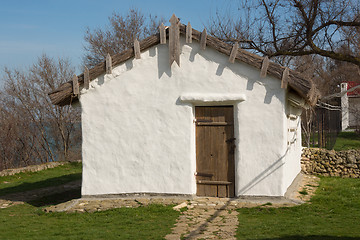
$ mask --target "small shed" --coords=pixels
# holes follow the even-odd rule
[[[83,141],[82,146],[83,170],[82,195],[136,194],[173,194],[224,197],[248,195],[273,196],[283,196],[300,171],[301,139],[300,115],[303,108],[316,102],[318,94],[313,83],[296,72],[240,48],[236,44],[232,45],[192,28],[190,24],[182,25],[174,14],[170,20],[171,27],[159,26],[159,33],[140,41],[135,40],[134,47],[113,56],[108,56],[106,60],[49,93],[52,102],[57,105],[80,104],[81,108]]]

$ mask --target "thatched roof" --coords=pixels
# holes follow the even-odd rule
[[[280,80],[284,81],[283,74],[286,68],[276,63],[272,62],[264,61],[265,58],[249,52],[240,48],[235,50],[231,55],[233,45],[227,43],[217,38],[205,34],[206,47],[210,47],[221,53],[232,57],[239,61],[250,65],[259,69],[264,69],[263,63],[267,62],[265,69],[266,73]],[[297,72],[289,69],[286,79],[288,87],[305,99],[308,104],[315,105],[319,97],[319,94],[312,80],[306,78]],[[78,101],[77,95],[73,93],[73,81],[70,81],[63,84],[53,91],[48,94],[53,104],[61,106],[67,105]],[[112,66],[118,65],[136,56],[135,53],[134,48],[130,48],[120,53],[111,56],[112,62]],[[141,52],[160,43],[160,32],[143,40],[139,44]],[[89,70],[89,79],[90,81],[105,73],[106,73],[106,62],[104,61]],[[192,33],[189,37],[193,40],[199,41],[204,41],[204,36],[202,40],[201,39],[202,33],[192,28]],[[179,23],[178,25],[180,34],[185,35],[187,26]],[[78,83],[81,88],[84,84],[84,72],[78,76]],[[166,38],[169,38],[169,29],[166,29]]]

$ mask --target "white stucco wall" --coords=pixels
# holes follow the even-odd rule
[[[185,44],[182,38],[181,68],[174,64],[169,68],[168,45],[158,45],[142,53],[140,59],[133,59],[114,68],[112,75],[103,75],[92,81],[89,90],[82,89],[80,99],[82,110],[83,152],[83,174],[82,195],[130,193],[144,192],[149,193],[196,194],[196,186],[194,174],[196,167],[195,144],[194,105],[234,105],[236,148],[235,157],[236,195],[261,195],[282,196],[298,172],[298,168],[292,169],[293,165],[300,164],[298,159],[294,160],[288,157],[287,130],[288,125],[285,110],[285,90],[280,88],[280,80],[270,77],[260,78],[259,70],[242,63],[228,63],[228,57],[208,48],[204,51],[200,50],[197,42]]]
[[[347,93],[346,93],[348,85],[347,83],[341,83],[341,92],[344,94],[341,94],[341,110],[342,120],[341,118],[342,130],[343,130],[347,129],[349,126],[349,101]]]
[[[359,126],[360,126],[360,110],[359,112],[360,106],[360,97],[356,96],[352,96],[354,97],[348,97],[348,110],[349,122],[348,120],[349,127],[356,128]]]
[[[287,133],[287,145],[283,168],[282,169],[283,173],[282,192],[286,192],[286,191],[293,181],[295,176],[300,172],[301,166],[300,162],[302,149],[301,130],[301,117],[291,114],[292,117],[289,116],[291,112],[289,108],[291,108],[289,102],[287,105],[287,112],[288,118],[286,119],[287,125],[287,129],[285,129]],[[302,113],[300,111],[298,114]]]

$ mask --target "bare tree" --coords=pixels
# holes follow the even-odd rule
[[[314,112],[314,108],[310,108],[304,110],[301,116],[301,128],[303,135],[303,140],[305,144],[306,147],[310,147],[312,130],[313,130],[312,127],[315,114]]]
[[[111,55],[118,53],[132,46],[135,39],[141,40],[151,34],[154,34],[157,30],[157,28],[162,20],[155,16],[150,15],[147,19],[138,9],[130,9],[126,17],[115,12],[109,18],[110,25],[105,28],[97,28],[92,30],[88,27],[85,33],[84,39],[86,43],[84,49],[86,53],[84,59],[86,65],[91,67],[104,60],[108,52]]]
[[[0,103],[1,112],[0,117],[0,126],[2,133],[0,137],[0,158],[3,167],[27,165],[31,163],[45,162],[68,159],[70,153],[81,139],[80,128],[80,117],[79,110],[69,106],[65,107],[60,107],[52,105],[47,95],[49,89],[54,90],[56,86],[71,79],[74,72],[73,68],[67,60],[60,59],[56,61],[44,55],[37,60],[39,61],[26,71],[5,69],[3,77],[5,81],[3,89],[1,92]]]
[[[241,0],[237,2],[239,11],[237,15],[224,13],[219,11],[211,19],[208,25],[210,33],[226,41],[233,42],[239,42],[244,49],[251,49],[257,52],[270,57],[287,56],[301,56],[315,54],[337,60],[352,63],[360,67],[359,44],[358,38],[360,23],[360,3],[356,0],[260,0],[253,1]],[[342,52],[340,48],[343,44],[347,44],[352,51],[346,52]]]

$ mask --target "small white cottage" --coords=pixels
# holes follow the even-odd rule
[[[300,114],[303,107],[315,103],[317,96],[313,83],[295,72],[259,56],[240,49],[237,44],[231,45],[211,36],[184,25],[173,15],[170,27],[161,26],[159,34],[134,42],[134,47],[114,56],[109,56],[106,61],[85,72],[49,94],[53,103],[61,106],[80,102],[82,114],[82,129],[83,137],[82,150],[83,164],[82,195],[127,194],[137,193],[168,194],[227,197],[248,195],[283,196],[300,171],[301,139]]]

